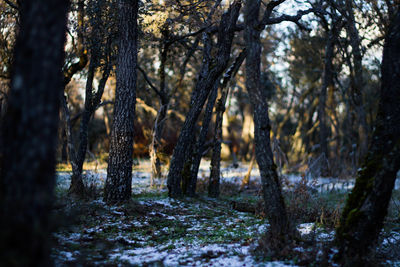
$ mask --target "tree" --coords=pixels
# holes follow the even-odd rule
[[[210,180],[208,190],[208,195],[211,197],[218,197],[219,195],[220,164],[221,158],[221,145],[223,136],[222,135],[222,131],[223,115],[225,110],[225,106],[229,90],[228,84],[231,78],[235,76],[246,56],[245,50],[243,50],[237,57],[232,65],[225,74],[221,88],[221,95],[217,102],[216,111],[216,120],[214,132],[213,151],[210,166],[211,164]],[[196,176],[197,178],[197,171]]]
[[[138,31],[137,26],[138,0],[119,0],[118,4],[119,20],[118,24],[119,32],[118,55],[116,71],[116,77],[117,81],[114,110],[114,116],[111,133],[111,140],[106,181],[104,193],[104,198],[107,203],[126,201],[130,199],[131,195],[132,171],[133,157],[133,146],[134,124],[136,96],[136,84],[137,76],[136,72],[137,62],[137,37]]]
[[[79,132],[79,144],[76,152],[73,146],[71,124],[69,116],[69,110],[66,104],[65,98],[63,98],[63,110],[68,142],[69,152],[69,156],[72,167],[71,186],[70,184],[69,193],[82,197],[85,195],[85,189],[82,177],[83,165],[86,155],[88,143],[88,139],[89,123],[97,108],[99,107],[106,83],[109,77],[112,67],[112,43],[113,33],[112,35],[113,22],[108,18],[112,14],[107,13],[103,15],[104,10],[106,10],[104,1],[89,1],[90,6],[89,15],[89,24],[91,27],[91,32],[88,38],[88,49],[90,52],[90,60],[87,77],[85,92],[85,101],[83,110],[80,116],[81,118]],[[97,68],[102,70],[102,76],[96,90],[92,87]]]
[[[333,61],[335,54],[335,44],[337,41],[338,36],[340,32],[340,28],[341,18],[336,15],[336,11],[331,7],[331,19],[330,24],[324,16],[316,12],[316,15],[320,17],[326,36],[324,66],[323,70],[322,83],[318,101],[318,110],[319,128],[320,134],[319,143],[321,148],[320,151],[322,155],[324,155],[328,161],[330,157],[329,151],[328,136],[328,127],[326,110],[326,106],[327,92],[329,88],[334,86],[334,70]],[[326,176],[330,174],[329,167],[325,160],[323,165],[324,169],[322,173],[323,176]],[[333,90],[332,88],[329,89]]]
[[[260,39],[261,31],[268,25],[279,23],[286,20],[296,22],[304,15],[313,10],[300,11],[294,16],[283,15],[279,17],[271,17],[273,10],[284,1],[280,0],[270,2],[267,6],[262,18],[259,20],[261,1],[257,0],[250,0],[246,2],[245,13],[245,34],[244,32],[247,53],[246,60],[246,88],[248,92],[253,110],[255,145],[255,149],[256,159],[260,170],[263,192],[263,196],[265,204],[267,217],[271,226],[270,233],[278,246],[284,243],[292,238],[293,230],[289,223],[288,218],[276,167],[274,163],[270,143],[270,122],[268,113],[267,92],[261,89],[260,79],[261,77],[261,44]]]
[[[55,181],[55,155],[58,121],[59,101],[63,86],[62,68],[64,57],[64,46],[66,27],[66,16],[69,2],[65,0],[42,0],[38,1],[19,1],[20,27],[14,51],[14,60],[12,74],[11,91],[9,97],[8,109],[1,129],[2,133],[2,145],[4,158],[2,164],[0,184],[0,225],[1,229],[0,248],[0,266],[51,266],[49,234],[50,224],[50,211],[53,199],[53,193]]]
[[[216,53],[214,57],[211,56],[211,44],[204,43],[203,62],[191,99],[191,106],[187,115],[171,160],[170,168],[167,181],[170,197],[181,197],[183,193],[181,186],[181,182],[183,182],[182,176],[185,165],[188,160],[190,155],[189,150],[189,146],[193,139],[195,124],[199,116],[211,90],[226,67],[230,58],[230,53],[232,42],[235,32],[235,28],[241,6],[241,2],[235,0],[230,6],[228,11],[223,14],[218,29],[218,40],[216,46]],[[205,39],[209,38],[210,32],[206,31],[203,35]],[[186,168],[189,170],[188,174],[190,178],[190,168]]]
[[[346,202],[341,218],[340,225],[336,233],[336,241],[340,248],[338,256],[338,261],[347,266],[356,265],[362,266],[371,248],[376,242],[384,221],[397,173],[400,168],[400,86],[398,82],[400,78],[400,7],[386,35],[381,68],[381,84],[380,99],[377,116],[371,141],[367,156],[357,175],[356,183]]]

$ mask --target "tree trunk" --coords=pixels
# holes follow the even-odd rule
[[[368,147],[368,141],[369,129],[366,117],[366,112],[364,108],[362,92],[364,87],[362,60],[363,57],[361,49],[361,42],[355,20],[352,0],[345,0],[346,16],[347,21],[346,26],[347,32],[350,39],[350,44],[352,49],[354,74],[351,80],[352,96],[352,101],[355,107],[358,120],[359,127],[357,127],[359,148],[358,146],[358,161],[362,160],[362,158],[366,155]]]
[[[204,150],[204,144],[205,144],[209,128],[209,125],[211,121],[214,107],[218,93],[219,82],[217,81],[214,86],[208,98],[207,104],[205,109],[204,114],[202,125],[198,139],[194,150],[190,173],[190,179],[187,192],[187,196],[195,196],[198,172]]]
[[[261,89],[260,84],[261,50],[260,35],[261,31],[257,29],[259,24],[258,20],[260,7],[260,1],[250,0],[246,3],[245,20],[245,38],[247,54],[246,61],[246,88],[249,94],[251,104],[253,109],[255,145],[256,159],[260,170],[262,185],[267,217],[271,226],[270,232],[275,239],[283,242],[287,239],[290,239],[290,229],[280,183],[278,177],[276,166],[273,161],[273,157],[270,145],[270,128],[267,99],[265,93]]]
[[[168,176],[168,181],[169,197],[182,197],[182,191],[181,185],[182,177],[182,173],[184,166],[187,161],[186,155],[189,144],[193,139],[194,127],[209,93],[217,80],[228,64],[232,42],[234,36],[236,23],[241,5],[240,1],[235,0],[227,12],[222,15],[220,26],[218,30],[218,35],[217,52],[216,57],[212,58],[210,54],[204,54],[205,60],[192,95],[191,103],[191,107],[188,113],[183,126],[176,146],[173,153]],[[211,62],[205,59],[210,58]],[[204,35],[208,35],[206,32]]]
[[[55,161],[56,143],[58,126],[60,97],[63,87],[62,67],[64,58],[64,46],[66,27],[66,17],[69,2],[65,0],[43,0],[39,1],[19,1],[20,22],[19,32],[14,52],[14,64],[7,112],[1,128],[4,160],[1,171],[0,186],[0,226],[2,230],[0,234],[0,266],[52,266],[50,255],[50,212],[53,201],[53,194],[55,182]]]
[[[131,196],[132,170],[133,158],[133,147],[134,125],[136,94],[136,84],[137,76],[136,72],[137,64],[137,24],[138,0],[119,0],[118,4],[119,18],[119,42],[116,75],[117,82],[115,99],[114,116],[111,133],[111,140],[107,173],[107,177],[105,187],[104,198],[107,203],[121,202],[129,200]]]
[[[362,168],[358,173],[355,186],[347,200],[337,232],[336,240],[340,248],[338,259],[343,265],[349,266],[354,265],[363,266],[372,247],[376,242],[384,221],[397,173],[400,168],[400,88],[399,82],[400,78],[400,7],[397,15],[391,25],[387,34],[384,48],[381,73],[382,73],[381,93],[378,111],[371,143],[367,156]]]
[[[106,59],[106,65],[96,92],[93,96],[93,82],[95,71],[98,65],[98,62],[96,56],[92,56],[89,66],[85,95],[85,103],[83,112],[81,116],[79,138],[79,145],[76,157],[70,157],[70,161],[76,161],[70,164],[77,166],[72,168],[73,172],[71,179],[71,184],[68,192],[80,197],[84,197],[85,193],[85,188],[82,177],[83,167],[84,161],[85,161],[88,143],[88,134],[90,121],[100,103],[104,90],[107,81],[111,70],[111,63],[109,59]],[[99,51],[92,51],[93,55]]]
[[[221,88],[221,96],[217,102],[216,111],[216,120],[214,132],[213,153],[212,152],[211,165],[210,180],[208,189],[208,193],[209,197],[215,197],[215,198],[219,196],[219,186],[220,172],[221,150],[221,143],[223,138],[222,133],[223,115],[225,111],[225,106],[228,94],[229,94],[229,88],[228,84],[231,78],[235,76],[246,56],[245,50],[243,50],[236,59],[224,76],[224,79]]]
[[[169,92],[167,92],[166,79],[166,72],[165,68],[171,43],[169,41],[170,32],[169,31],[169,25],[167,21],[163,26],[162,33],[162,38],[160,46],[160,70],[159,68],[160,83],[159,92],[158,92],[160,100],[160,108],[157,115],[155,120],[153,137],[150,150],[152,171],[152,179],[151,183],[153,183],[154,178],[158,178],[161,177],[161,162],[158,154],[158,150],[161,144],[162,134],[169,106],[170,98]]]
[[[323,79],[319,99],[318,113],[320,133],[319,134],[320,140],[321,154],[324,154],[327,160],[329,161],[328,134],[327,122],[326,117],[326,105],[327,91],[329,87],[333,87],[333,68],[334,48],[334,44],[337,37],[337,31],[335,27],[337,27],[335,20],[332,20],[332,25],[328,28],[326,32],[327,36],[325,48],[325,55],[324,64]],[[329,166],[324,162],[323,166],[322,175],[327,177],[330,173]]]

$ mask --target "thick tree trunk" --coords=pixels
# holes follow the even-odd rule
[[[0,188],[0,226],[2,230],[0,234],[0,266],[52,266],[50,255],[50,211],[53,200],[53,193],[55,182],[55,159],[60,97],[63,87],[62,67],[64,58],[64,46],[66,26],[66,16],[69,2],[65,0],[43,0],[39,1],[19,1],[20,21],[20,27],[15,49],[12,79],[7,112],[4,122],[1,128],[4,160],[1,171]]]
[[[261,89],[260,83],[261,51],[260,35],[261,31],[257,29],[260,6],[260,1],[254,0],[250,0],[246,2],[245,21],[245,38],[247,54],[246,61],[246,88],[249,94],[251,104],[253,109],[253,113],[255,128],[254,130],[256,159],[260,170],[262,185],[267,217],[271,226],[270,232],[275,239],[283,242],[290,237],[291,232],[284,202],[280,183],[278,177],[276,166],[273,161],[273,157],[270,145],[270,125],[268,113],[268,107],[266,95]]]
[[[357,265],[362,267],[372,247],[376,242],[384,221],[397,173],[400,168],[400,85],[400,32],[400,9],[391,25],[387,34],[383,54],[381,96],[372,141],[365,161],[362,168],[358,173],[355,186],[348,198],[341,219],[340,226],[337,230],[336,240],[340,248],[338,259],[341,263],[347,266]]]
[[[130,200],[131,194],[133,151],[134,121],[135,113],[136,91],[136,82],[137,78],[136,74],[137,62],[137,24],[138,0],[119,0],[118,6],[119,16],[119,42],[116,75],[117,80],[114,113],[114,118],[111,133],[111,140],[107,173],[107,177],[105,187],[104,198],[107,203],[120,202]]]
[[[203,65],[199,77],[192,95],[191,103],[191,107],[188,113],[183,126],[176,146],[173,153],[168,176],[168,181],[169,197],[182,197],[182,191],[181,185],[182,177],[182,173],[184,166],[187,161],[186,155],[189,144],[193,139],[194,127],[209,93],[213,87],[216,81],[228,64],[232,42],[234,36],[236,23],[241,5],[240,1],[235,0],[227,12],[222,15],[218,34],[217,53],[215,58],[211,58],[210,54],[203,56],[206,58],[210,58],[211,61],[209,65],[207,59]]]

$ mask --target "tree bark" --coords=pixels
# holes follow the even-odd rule
[[[273,161],[273,157],[270,145],[270,125],[268,113],[268,107],[266,95],[261,89],[260,82],[261,53],[260,32],[258,19],[260,8],[260,1],[254,0],[250,0],[246,2],[245,19],[245,38],[247,54],[246,59],[246,88],[249,94],[251,104],[253,109],[255,145],[256,159],[260,170],[262,185],[267,217],[271,226],[271,234],[278,240],[283,242],[287,239],[290,239],[290,230],[289,223],[276,168],[276,166]]]
[[[190,179],[187,192],[187,196],[195,196],[198,172],[203,154],[204,150],[204,145],[206,141],[210,123],[212,118],[213,110],[216,100],[218,93],[219,82],[216,82],[208,98],[207,104],[205,109],[203,118],[202,125],[198,139],[196,143],[191,166],[190,175]]]
[[[117,81],[116,90],[114,112],[114,118],[111,133],[111,139],[106,183],[105,185],[104,198],[107,203],[121,202],[129,200],[131,196],[132,170],[133,158],[133,147],[134,125],[136,94],[136,86],[137,76],[136,72],[137,64],[137,24],[138,0],[119,0],[118,4],[119,18],[119,40],[116,76]]]
[[[348,198],[341,218],[340,225],[336,233],[336,240],[340,248],[338,259],[345,266],[357,265],[362,266],[367,260],[366,258],[372,247],[376,242],[384,221],[397,173],[400,168],[400,85],[400,32],[400,7],[397,14],[392,22],[386,37],[381,68],[382,77],[379,107],[372,138],[368,153],[362,168],[358,173],[355,186]]]
[[[243,50],[236,59],[224,76],[223,82],[221,86],[221,96],[217,102],[216,111],[216,121],[215,125],[214,134],[213,151],[211,159],[211,165],[210,180],[208,189],[208,193],[209,197],[218,197],[219,195],[220,166],[221,156],[221,143],[223,138],[222,133],[223,115],[225,111],[225,106],[228,94],[229,94],[229,88],[228,84],[231,78],[235,76],[246,56],[245,50]]]
[[[203,106],[215,82],[227,66],[230,56],[230,52],[235,31],[236,23],[241,5],[240,1],[235,0],[227,12],[222,15],[220,26],[218,32],[218,40],[216,57],[212,58],[209,54],[204,56],[211,59],[210,64],[203,64],[202,68],[192,95],[191,103],[191,107],[188,113],[183,126],[176,146],[173,153],[168,176],[168,181],[169,196],[174,198],[182,196],[182,190],[181,186],[182,176],[182,171],[187,160],[186,156],[189,143],[193,140],[194,128]]]
[[[1,171],[0,188],[0,226],[2,230],[0,234],[0,266],[53,266],[50,257],[50,212],[53,201],[53,193],[55,182],[55,156],[58,125],[60,96],[63,88],[63,81],[62,68],[64,57],[64,46],[66,27],[66,18],[69,1],[63,0],[43,0],[39,1],[19,1],[20,27],[14,52],[14,59],[12,79],[7,112],[4,122],[1,128],[4,160]]]

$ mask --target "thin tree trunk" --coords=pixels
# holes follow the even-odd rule
[[[201,130],[196,144],[194,152],[192,155],[192,161],[190,173],[190,180],[188,185],[187,196],[195,196],[197,179],[197,176],[203,154],[204,150],[204,145],[206,141],[210,123],[212,118],[213,109],[215,104],[218,93],[219,82],[217,81],[214,86],[208,98],[207,104],[204,113]]]
[[[183,126],[176,146],[173,153],[168,176],[168,181],[169,197],[178,197],[182,196],[182,190],[181,185],[183,168],[187,160],[186,156],[189,143],[193,140],[194,128],[199,115],[211,89],[218,78],[227,66],[230,57],[230,53],[232,42],[234,36],[236,23],[241,5],[240,1],[235,0],[227,12],[222,15],[218,35],[217,52],[216,57],[212,59],[214,61],[213,64],[203,64],[199,77],[192,95],[191,103],[191,107],[186,118]],[[206,47],[204,57],[206,62],[210,62],[205,58],[211,58],[211,55],[206,53],[207,48]],[[209,69],[210,65],[214,68]]]
[[[244,190],[245,187],[249,185],[250,181],[251,174],[254,164],[256,160],[255,152],[254,152],[251,160],[250,163],[248,170],[242,181],[241,185],[240,190]]]
[[[2,133],[3,162],[1,170],[0,183],[0,245],[0,266],[52,266],[50,255],[51,246],[50,237],[50,214],[53,201],[53,194],[55,183],[55,161],[56,143],[58,126],[60,97],[63,87],[62,67],[64,58],[64,46],[66,27],[66,18],[69,1],[63,0],[43,0],[39,1],[19,1],[20,25],[14,53],[13,71],[7,112],[1,129]]]
[[[216,110],[216,121],[215,125],[214,134],[213,151],[211,159],[211,165],[210,180],[208,190],[208,195],[211,197],[218,197],[219,195],[220,166],[221,156],[221,143],[223,138],[222,133],[223,115],[225,111],[225,106],[228,94],[229,94],[229,88],[228,84],[231,78],[235,76],[246,56],[246,53],[244,49],[239,55],[224,76],[224,80],[221,87],[221,96],[217,103]]]
[[[261,49],[260,36],[261,31],[257,28],[259,24],[258,20],[260,7],[260,1],[250,0],[246,3],[245,20],[245,38],[247,54],[246,61],[246,88],[249,94],[251,104],[253,109],[255,143],[256,158],[260,171],[262,185],[267,217],[271,226],[270,234],[281,243],[290,238],[291,231],[283,198],[280,184],[270,145],[270,124],[269,120],[267,99],[260,86]]]
[[[351,80],[352,84],[352,101],[355,106],[358,122],[359,127],[357,129],[359,142],[358,155],[359,161],[366,155],[368,147],[368,141],[369,129],[366,116],[366,112],[364,108],[363,101],[362,93],[364,86],[363,72],[362,61],[361,41],[359,35],[356,25],[353,7],[352,0],[345,0],[345,6],[347,14],[346,19],[347,19],[346,28],[350,39],[350,43],[352,50],[354,70],[353,76]]]
[[[81,116],[79,138],[79,145],[76,157],[71,158],[71,162],[76,161],[72,164],[76,165],[76,168],[72,168],[73,172],[71,179],[71,184],[68,192],[82,198],[85,194],[85,189],[82,177],[83,167],[84,161],[85,161],[88,143],[88,134],[90,121],[100,103],[106,83],[110,74],[111,68],[111,64],[110,59],[107,54],[106,62],[101,79],[96,92],[93,96],[93,82],[95,71],[98,65],[98,62],[96,56],[92,56],[89,68],[85,94],[85,102],[84,109]],[[98,51],[92,51],[92,54],[98,53]]]
[[[327,160],[329,161],[329,157],[328,136],[328,132],[326,114],[326,104],[327,92],[328,88],[334,86],[333,81],[333,69],[334,47],[335,40],[337,37],[337,31],[335,27],[337,27],[337,21],[332,19],[332,25],[327,30],[327,36],[325,48],[325,53],[324,66],[322,86],[320,91],[318,111],[319,125],[320,130],[319,134],[320,140],[321,154],[324,154]],[[328,164],[324,164],[322,174],[323,176],[327,176],[330,174],[330,170],[328,168]]]
[[[348,198],[341,219],[340,226],[337,230],[336,240],[340,248],[338,259],[344,266],[362,266],[367,262],[366,258],[377,239],[383,225],[397,173],[400,168],[400,85],[400,32],[400,7],[386,36],[381,70],[382,74],[381,93],[377,117],[370,147],[365,161],[362,168],[358,173],[355,186]]]
[[[104,198],[107,203],[121,202],[129,200],[131,196],[133,153],[134,120],[135,116],[136,89],[137,73],[136,75],[137,61],[137,24],[138,0],[119,0],[118,4],[119,18],[119,42],[116,75],[117,80],[114,111],[114,116],[111,133],[111,140],[106,183],[105,185]]]

